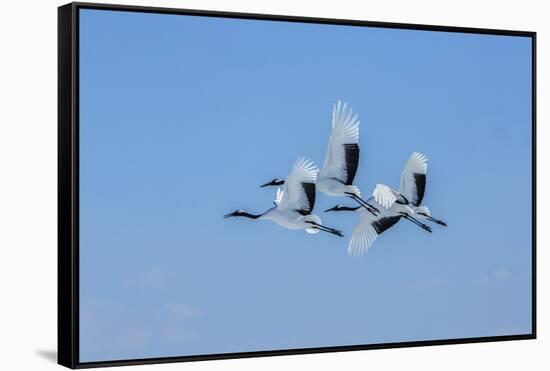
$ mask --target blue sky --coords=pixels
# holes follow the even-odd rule
[[[522,334],[531,332],[531,47],[529,38],[209,18],[82,9],[80,21],[80,197],[80,361],[91,361],[501,335]],[[404,221],[379,238],[363,259],[349,258],[345,249],[357,215],[344,213],[322,214],[322,209],[350,201],[319,195],[316,207],[325,224],[342,229],[347,238],[285,230],[270,222],[221,218],[238,207],[260,213],[271,206],[275,189],[258,189],[259,185],[288,173],[297,157],[306,156],[321,166],[329,136],[332,104],[339,99],[351,104],[361,119],[361,157],[356,183],[367,195],[377,182],[398,186],[401,169],[411,152],[419,151],[430,157],[425,202],[435,216],[448,222],[448,229],[435,225],[432,235]]]

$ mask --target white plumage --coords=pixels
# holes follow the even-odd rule
[[[401,176],[399,193],[407,199],[412,205],[416,206],[420,205],[424,196],[426,183],[427,165],[428,158],[424,155],[418,152],[414,152],[407,161],[402,171]]]
[[[325,211],[360,211],[361,215],[352,233],[347,250],[349,255],[360,256],[364,254],[377,238],[381,234],[396,224],[403,217],[429,232],[433,232],[430,227],[416,219],[416,216],[443,225],[447,224],[432,217],[428,208],[421,205],[426,188],[427,157],[421,153],[415,152],[410,156],[402,170],[399,191],[395,190],[384,184],[377,184],[373,191],[373,197],[366,201],[362,199],[360,189],[353,184],[359,164],[359,128],[360,122],[350,106],[339,101],[333,107],[331,133],[323,166],[320,172],[311,160],[299,157],[288,176],[284,179],[276,178],[260,187],[278,186],[273,204],[276,205],[261,214],[251,214],[243,210],[238,210],[224,217],[241,216],[253,219],[263,219],[270,220],[288,229],[303,229],[310,233],[317,233],[321,231],[343,236],[340,231],[322,225],[320,217],[313,213],[317,189],[328,196],[343,196],[353,198],[360,206],[350,207],[339,205]]]
[[[386,209],[381,205],[372,200],[368,200],[376,207],[379,207],[380,211],[378,214],[374,215],[360,206],[356,207],[350,207],[339,205],[325,211],[358,211],[361,213],[358,222],[353,231],[348,246],[348,254],[352,256],[359,256],[363,255],[379,236],[388,229],[395,225],[402,217],[424,229],[431,232],[431,228],[416,220],[413,216],[415,213],[411,207],[397,203],[394,203],[390,208]]]
[[[420,153],[414,152],[407,161],[402,172],[399,192],[384,184],[377,184],[373,192],[374,203],[372,205],[380,211],[376,214],[367,212],[361,208],[352,208],[339,205],[326,211],[348,211],[361,210],[362,214],[352,234],[348,247],[348,254],[360,256],[371,246],[379,235],[394,225],[403,217],[427,231],[432,232],[430,227],[416,219],[416,217],[429,220],[442,225],[447,225],[443,222],[431,217],[428,208],[420,205],[424,196],[426,182],[427,164],[427,157]]]
[[[332,128],[322,169],[319,172],[317,180],[317,189],[321,192],[329,196],[341,197],[343,196],[352,198],[358,203],[374,214],[378,211],[361,198],[361,193],[358,187],[353,184],[359,164],[359,156],[360,152],[359,143],[359,128],[360,122],[356,113],[354,113],[352,108],[345,103],[339,101],[333,106],[332,123]],[[285,180],[276,178],[260,187],[273,186],[278,186],[284,184]]]
[[[377,203],[387,209],[391,207],[396,202],[407,205],[416,206],[420,205],[424,196],[426,183],[427,163],[428,160],[426,156],[418,152],[414,152],[407,161],[401,173],[400,187],[399,192],[386,185],[382,184],[377,184],[373,192],[373,195]]]
[[[286,177],[284,185],[281,191],[282,195],[277,195],[280,200],[278,207],[282,210],[307,210],[311,212],[314,206],[315,198],[315,185],[317,178],[318,169],[311,160],[303,158],[299,158],[294,165],[290,174]],[[312,191],[306,188],[308,187],[312,187]],[[306,184],[312,185],[310,186],[306,186]]]
[[[321,220],[319,216],[312,213],[315,202],[316,183],[318,170],[312,161],[304,158],[299,158],[295,163],[290,173],[284,181],[284,186],[277,189],[274,202],[275,206],[260,214],[252,214],[243,210],[238,210],[232,213],[225,215],[225,217],[234,217],[238,216],[245,217],[252,219],[270,220],[285,228],[295,230],[303,229],[310,233],[316,233],[323,231],[342,236],[341,231],[321,225]]]
[[[397,199],[397,192],[392,189],[388,186],[384,184],[377,184],[374,189],[373,193],[376,203],[383,207],[383,208],[388,209],[394,204]]]
[[[356,113],[354,113],[352,108],[345,103],[339,101],[333,106],[332,129],[323,166],[319,172],[317,186],[319,191],[329,196],[341,197],[343,196],[350,197],[363,206],[375,213],[375,209],[371,208],[361,197],[361,193],[359,188],[353,184],[359,164],[359,128],[360,122]]]
[[[357,115],[353,112],[352,108],[345,103],[339,101],[333,107],[332,129],[323,166],[319,174],[319,191],[331,196],[346,196],[346,192],[360,193],[358,187],[350,187],[356,174],[359,158],[359,149],[358,145],[359,137],[359,128],[360,122]]]
[[[347,251],[350,256],[362,256],[372,245],[378,236],[397,223],[404,215],[413,215],[414,211],[409,207],[405,205],[401,205],[396,203],[388,209],[381,208],[381,212],[376,216],[375,216],[361,208],[361,215],[358,222],[353,231],[349,242]]]
[[[447,224],[441,220],[432,217],[429,209],[425,206],[421,206],[425,192],[427,176],[427,164],[428,158],[420,152],[414,152],[407,161],[401,173],[400,187],[398,192],[383,184],[377,184],[373,193],[375,200],[386,209],[397,203],[410,206],[414,210],[416,218],[425,219],[443,226],[447,226]]]

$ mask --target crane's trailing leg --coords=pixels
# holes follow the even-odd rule
[[[368,211],[375,216],[380,212],[379,209],[371,205],[358,196],[353,193],[349,192],[346,192],[346,195],[354,200],[362,206]]]
[[[404,214],[403,217],[408,220],[412,222],[428,232],[432,233],[432,228],[427,225],[421,222],[407,214]]]
[[[324,226],[316,222],[312,221],[306,221],[306,223],[313,225],[315,229],[317,229],[321,231],[323,231],[336,235],[340,237],[344,237],[341,231],[340,231],[336,229]]]
[[[444,221],[436,219],[430,216],[426,216],[427,219],[435,223],[443,226],[447,226],[447,225]]]

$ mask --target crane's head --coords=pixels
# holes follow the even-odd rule
[[[240,209],[231,213],[224,215],[224,218],[234,217],[239,216],[243,216],[248,213],[244,210]]]
[[[271,181],[267,183],[260,186],[260,187],[273,186],[279,186],[285,183],[285,181],[284,179],[276,178]]]
[[[335,206],[324,211],[324,212],[337,211],[354,211],[358,210],[360,206],[356,207],[352,207],[341,205],[343,204],[339,204]]]
[[[235,217],[245,217],[251,219],[256,219],[260,218],[263,214],[252,214],[244,210],[240,209],[231,213],[224,215],[224,218]]]

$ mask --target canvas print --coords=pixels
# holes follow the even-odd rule
[[[532,286],[533,239],[532,172],[532,39],[523,36],[277,21],[79,8],[79,140],[79,262],[78,353],[80,363],[394,343],[532,334],[533,329]]]

